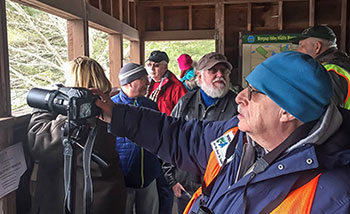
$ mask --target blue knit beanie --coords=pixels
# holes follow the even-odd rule
[[[329,103],[333,93],[333,89],[331,80],[327,71],[323,66],[315,61],[311,56],[297,52],[287,51],[272,56],[260,64],[250,73],[246,79],[253,87],[267,95],[271,99],[282,108],[294,116],[299,120],[305,123],[319,118],[325,111]]]

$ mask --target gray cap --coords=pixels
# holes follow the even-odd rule
[[[216,65],[221,63],[225,65],[230,71],[232,70],[232,66],[230,62],[228,62],[226,57],[223,55],[215,52],[211,52],[203,56],[198,62],[197,70],[199,71],[202,70],[208,70],[212,68]]]
[[[142,66],[138,64],[134,63],[129,63],[122,67],[121,71],[120,69],[119,78],[121,86],[125,85],[144,76],[147,76],[147,72],[145,68]]]

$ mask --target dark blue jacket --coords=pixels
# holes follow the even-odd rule
[[[266,169],[251,180],[247,188],[247,196],[246,201],[247,213],[259,213],[281,195],[288,193],[301,175],[307,170],[318,168],[322,169],[312,208],[311,213],[349,213],[350,207],[350,131],[350,111],[341,108],[337,109],[332,104],[312,130],[311,134],[299,141]],[[212,151],[210,143],[232,127],[236,127],[239,120],[235,117],[227,121],[212,122],[193,120],[187,122],[182,119],[177,119],[155,112],[138,109],[123,105],[118,105],[114,108],[111,126],[111,131],[121,136],[126,136],[130,139],[156,153],[164,160],[174,164],[185,170],[203,174],[206,168],[209,156]],[[243,213],[243,199],[244,187],[252,173],[250,173],[235,181],[243,152],[245,133],[240,133],[238,143],[232,159],[222,170],[218,176],[212,189],[211,193],[208,197],[204,196],[204,203],[215,213]],[[190,210],[194,213],[198,213],[199,201],[198,199]]]
[[[120,158],[120,164],[123,174],[125,177],[125,182],[127,187],[136,188],[142,188],[148,186],[153,180],[161,175],[161,167],[159,159],[153,154],[144,149],[131,141],[125,137],[116,137],[116,150],[118,151]],[[122,90],[117,94],[111,98],[114,103],[120,103],[144,107],[158,111],[158,108],[156,103],[145,97],[140,97],[136,99],[129,98]]]

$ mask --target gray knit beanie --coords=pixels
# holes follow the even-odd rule
[[[120,69],[119,78],[121,86],[125,85],[144,76],[147,76],[147,72],[145,68],[142,66],[138,64],[134,63],[129,63],[122,67],[121,71]]]

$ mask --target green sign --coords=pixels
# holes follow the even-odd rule
[[[289,40],[296,37],[299,34],[263,34],[259,35],[243,35],[242,42],[243,40],[243,44],[247,44],[264,43],[287,43],[291,42]]]

